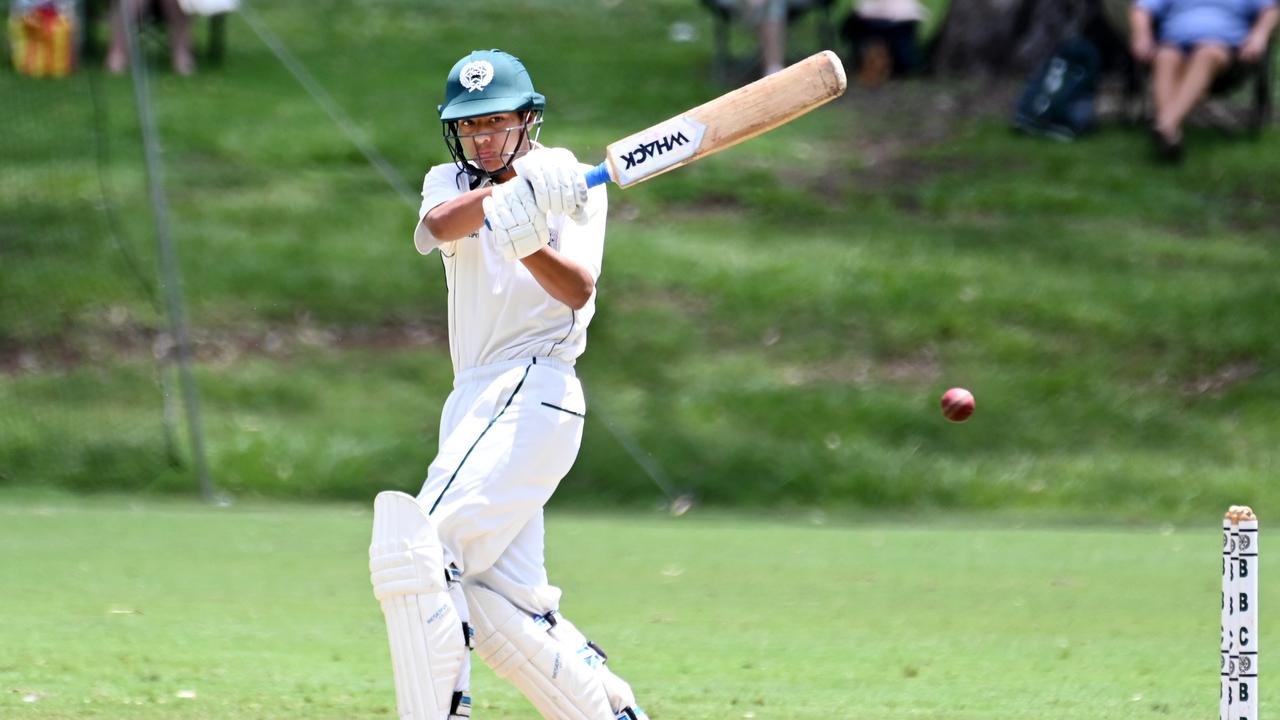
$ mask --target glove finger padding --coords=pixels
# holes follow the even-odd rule
[[[586,202],[586,178],[577,161],[571,154],[565,151],[567,162],[557,167],[562,195],[562,202],[563,214],[572,215],[580,211]]]
[[[529,183],[521,178],[517,177],[495,189],[491,196],[498,208],[506,208],[513,222],[518,225],[531,223],[535,217],[542,215],[543,211],[539,209],[535,195]]]
[[[588,218],[586,207],[589,196],[589,190],[584,173],[577,171],[567,180],[573,194],[573,209],[566,213],[576,224],[581,225],[586,223]]]
[[[544,150],[536,149],[518,159],[512,164],[518,176],[526,181],[532,189],[535,200],[543,212],[560,212],[561,205],[556,182],[550,175],[548,171],[548,166],[545,162]]]
[[[586,176],[573,156],[566,151],[572,163],[558,165],[559,184],[562,190],[562,202],[563,212],[580,225],[585,223],[587,219],[585,207],[589,198]]]
[[[482,205],[487,223],[494,235],[507,234],[509,228],[514,222],[506,205],[497,201],[492,196],[482,199]]]
[[[549,165],[535,168],[534,175],[545,190],[546,205],[540,205],[546,213],[561,214],[565,213],[564,191],[556,167]]]
[[[549,232],[545,214],[538,209],[532,190],[527,183],[517,178],[496,188],[491,195],[482,201],[482,206],[491,226],[493,243],[506,259],[510,261],[521,259],[541,249],[549,241]]]
[[[566,198],[562,169],[554,166],[543,167],[543,174],[547,181],[549,200],[549,211],[554,214],[564,214],[572,210],[571,198]]]
[[[553,169],[557,178],[557,186],[560,192],[561,213],[571,215],[579,209],[580,205],[578,201],[575,185],[575,177],[583,174],[576,169],[576,163],[575,166],[560,165]]]
[[[507,260],[515,259],[509,256],[511,243],[509,229],[514,222],[510,216],[509,209],[503,204],[498,202],[491,196],[483,199],[482,204],[487,222],[490,228],[492,241],[496,249],[500,251]]]
[[[526,179],[532,187],[538,206],[545,212],[556,214],[575,215],[586,202],[586,183],[585,176],[575,156],[568,150],[561,148],[541,148],[531,151],[514,162],[513,167],[518,175]]]
[[[502,187],[510,187],[509,194],[503,196],[507,203],[512,206],[514,217],[523,222],[529,222],[538,217],[543,217],[545,222],[545,210],[541,208],[537,201],[536,193],[529,182],[517,177],[507,183]]]
[[[550,185],[547,181],[542,167],[534,166],[524,174],[517,173],[519,178],[523,178],[531,189],[536,204],[544,213],[553,211],[553,201]]]

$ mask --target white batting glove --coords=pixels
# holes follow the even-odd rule
[[[482,200],[483,209],[492,231],[491,235],[495,246],[507,260],[512,261],[523,258],[537,251],[549,242],[549,232],[546,215],[538,206],[529,183],[519,176],[497,186],[489,196]]]
[[[548,213],[567,215],[580,225],[586,221],[585,206],[589,195],[585,174],[573,153],[563,148],[539,148],[530,151],[514,161],[512,166],[516,173],[527,180],[532,188],[539,208]]]

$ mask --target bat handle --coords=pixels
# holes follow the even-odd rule
[[[609,170],[607,161],[605,161],[586,172],[586,180],[589,188],[604,184],[612,179]]]
[[[604,184],[612,179],[608,167],[606,160],[585,173],[587,184],[589,188]],[[485,217],[485,224],[486,228],[493,229],[488,219]]]

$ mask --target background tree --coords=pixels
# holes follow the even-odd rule
[[[1007,75],[1025,73],[1044,60],[1061,40],[1073,34],[1083,34],[1097,45],[1107,66],[1114,67],[1126,57],[1126,0],[952,0],[930,48],[930,65],[935,71],[947,74]]]

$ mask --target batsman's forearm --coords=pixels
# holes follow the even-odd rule
[[[547,293],[575,310],[581,309],[590,299],[595,290],[594,278],[586,268],[547,246],[521,259],[521,261]]]
[[[443,203],[429,211],[422,221],[433,237],[444,242],[451,242],[467,236],[478,230],[485,222],[482,200],[491,194],[492,186],[470,191]]]

